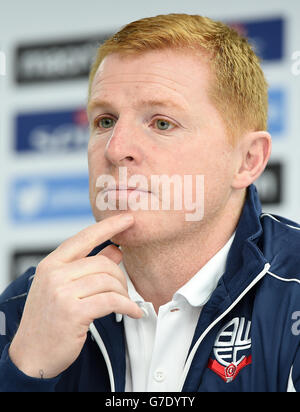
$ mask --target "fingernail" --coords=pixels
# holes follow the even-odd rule
[[[144,307],[140,307],[141,311],[142,309],[143,315],[142,313],[142,318],[147,318],[149,316],[148,312]]]

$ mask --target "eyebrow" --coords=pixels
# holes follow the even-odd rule
[[[154,99],[141,99],[136,102],[134,106],[137,107],[143,106],[150,107],[156,107],[173,108],[178,110],[181,111],[185,110],[185,107],[174,101],[169,99],[168,100]],[[105,107],[112,108],[114,107],[112,103],[108,101],[104,100],[99,100],[95,99],[90,101],[89,102],[87,106],[87,112],[90,113],[94,108],[101,107]]]

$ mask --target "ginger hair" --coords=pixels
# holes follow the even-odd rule
[[[95,60],[91,68],[89,80],[89,96],[90,98],[93,81],[98,68],[105,57],[113,53],[117,53],[124,56],[137,55],[151,51],[169,49],[191,52],[206,60],[210,66],[213,74],[213,78],[208,88],[209,97],[219,112],[224,122],[231,143],[235,144],[245,132],[267,130],[268,102],[268,86],[260,64],[260,60],[253,50],[248,40],[226,24],[199,15],[177,14],[167,14],[142,19],[129,23],[102,44],[98,49]]]

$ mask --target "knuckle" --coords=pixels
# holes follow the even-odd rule
[[[61,304],[62,301],[63,303],[67,301],[67,295],[65,289],[62,287],[58,287],[58,286],[52,291],[53,301],[57,304]]]
[[[57,293],[57,290],[59,290],[60,283],[59,282],[59,274],[58,274],[55,272],[49,272],[43,274],[42,283],[46,289],[47,290],[51,292],[52,291],[54,292],[52,293]]]
[[[36,273],[39,277],[40,276],[43,274],[48,272],[49,270],[49,264],[47,260],[48,259],[44,259],[37,265],[36,269]]]
[[[56,266],[53,262],[50,255],[48,255],[48,256],[38,263],[37,267],[36,268],[36,274],[39,276],[43,276],[51,272],[55,271],[55,270],[58,266],[56,261]]]

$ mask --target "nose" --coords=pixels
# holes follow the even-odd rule
[[[140,163],[142,159],[142,155],[141,146],[139,143],[138,134],[137,128],[133,128],[132,123],[134,122],[123,121],[121,122],[119,117],[119,119],[114,127],[112,132],[106,145],[104,154],[106,159],[111,163],[116,166],[133,166]]]

